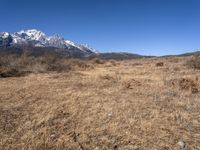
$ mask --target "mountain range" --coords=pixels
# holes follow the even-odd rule
[[[116,52],[108,53],[101,53],[85,44],[78,44],[73,42],[69,40],[67,40],[57,34],[51,36],[47,36],[46,34],[39,30],[34,29],[31,29],[27,30],[22,30],[18,32],[11,33],[7,32],[0,32],[0,53],[4,53],[9,54],[7,53],[21,54],[28,51],[30,55],[36,55],[38,56],[51,52],[58,54],[65,57],[80,58],[90,58],[97,57],[103,59],[114,59],[116,60],[129,59],[147,57],[154,57],[152,56],[144,56],[136,54],[120,52],[114,53]],[[171,56],[188,56],[193,55],[200,52],[191,52],[193,53],[188,53],[177,55],[168,55]],[[168,56],[164,56],[162,57],[166,57]]]
[[[80,56],[86,57],[98,53],[95,49],[92,48],[87,45],[82,44],[78,44],[68,40],[66,40],[62,37],[56,34],[52,36],[48,36],[44,33],[41,31],[35,29],[32,29],[28,30],[24,30],[17,32],[12,33],[6,32],[0,32],[0,47],[5,49],[6,48],[18,48],[31,47],[36,49],[40,48],[41,49],[47,48],[56,50],[56,51],[61,53],[65,55]]]

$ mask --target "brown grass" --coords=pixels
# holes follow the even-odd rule
[[[94,64],[93,60],[89,61],[83,61],[86,64],[80,65],[82,60],[72,60],[79,63],[71,63],[72,71],[56,72],[52,71],[45,73],[32,73],[22,77],[0,78],[0,149],[5,150],[17,149],[32,150],[50,149],[57,150],[108,150],[166,150],[179,150],[178,142],[184,141],[185,149],[197,150],[200,149],[200,88],[200,82],[198,79],[200,72],[196,70],[191,69],[184,65],[187,58],[177,58],[175,62],[165,58],[149,58],[151,59],[126,60],[119,62],[106,62],[102,64]],[[159,68],[154,65],[159,62],[163,62],[165,65]],[[191,92],[192,88],[196,88],[197,92]],[[67,60],[64,64],[69,63]]]
[[[43,56],[38,57],[28,56],[26,54],[20,55],[22,56],[10,55],[0,56],[0,78],[25,76],[26,75],[32,73],[40,73],[59,72],[68,72],[72,70],[76,70],[77,68],[80,70],[84,70],[93,69],[93,65],[87,61],[85,60],[73,59],[63,58],[55,55],[47,54]]]
[[[192,58],[188,60],[186,64],[187,64],[188,67],[195,69],[200,70],[200,54],[195,54],[197,55],[192,56]]]
[[[98,64],[104,64],[105,62],[106,61],[98,58],[94,58],[93,60],[92,58],[93,63]]]

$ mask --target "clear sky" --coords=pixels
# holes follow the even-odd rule
[[[72,41],[80,43],[86,43],[93,47],[101,52],[122,51],[150,55],[154,55],[175,54],[192,51],[200,49],[200,0],[0,0],[0,32],[3,31],[14,32],[23,29],[30,29],[35,28],[44,32],[48,35],[57,33]]]

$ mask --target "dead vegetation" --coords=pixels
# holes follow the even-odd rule
[[[157,68],[158,67],[160,67],[164,66],[164,63],[163,62],[160,62],[156,63]]]
[[[187,64],[188,67],[199,70],[200,68],[200,54],[195,54],[197,55],[191,56],[193,57],[189,59],[186,64]]]
[[[198,93],[198,87],[197,82],[199,81],[190,80],[192,79],[188,79],[182,78],[184,79],[180,79],[179,83],[180,89],[185,90],[190,90],[192,94],[193,93]]]
[[[104,64],[105,62],[106,61],[98,58],[94,58],[92,61],[96,64]]]
[[[135,87],[143,85],[141,83],[141,82],[138,81],[134,79],[131,79],[131,80],[124,82],[125,87],[128,89],[133,89]]]
[[[200,149],[200,122],[199,118],[200,114],[200,103],[199,99],[200,95],[200,82],[199,80],[200,72],[189,68],[185,66],[185,61],[189,58],[157,58],[141,59],[116,62],[117,61],[105,61],[102,64],[95,60],[57,59],[44,57],[34,58],[25,56],[16,59],[12,58],[5,58],[1,63],[0,69],[4,70],[9,67],[21,71],[28,71],[32,72],[19,77],[15,77],[7,78],[0,78],[0,149],[5,150],[15,149],[34,150],[48,149],[59,150],[67,149],[72,150],[125,150],[149,150],[153,149],[164,150],[192,149],[196,150]],[[158,62],[163,62],[164,66],[158,68],[155,64]]]
[[[93,67],[92,63],[88,63],[86,60],[74,59],[63,58],[56,55],[46,54],[47,55],[35,57],[26,55],[27,54],[23,54],[19,56],[15,55],[10,55],[0,56],[0,77],[4,78],[9,77],[18,77],[27,75],[31,73],[39,73],[58,72],[69,72],[69,71],[78,69],[81,70],[93,69]],[[100,60],[99,60],[97,61],[102,61]]]
[[[174,88],[178,88],[178,89],[183,91],[184,92],[188,91],[192,93],[190,94],[194,94],[199,92],[198,81],[198,77],[194,78],[196,79],[185,78],[171,79],[168,83],[168,85]]]

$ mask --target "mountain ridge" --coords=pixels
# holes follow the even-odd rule
[[[67,40],[63,37],[57,34],[55,34],[51,36],[47,36],[46,34],[39,30],[35,29],[31,29],[27,30],[22,30],[18,32],[11,33],[7,32],[0,32],[0,47],[28,47],[26,46],[35,47],[40,47],[61,49],[67,51],[73,51],[78,54],[78,53],[85,54],[85,56],[98,53],[95,49],[88,46],[89,45],[79,44],[75,43],[69,40]]]

